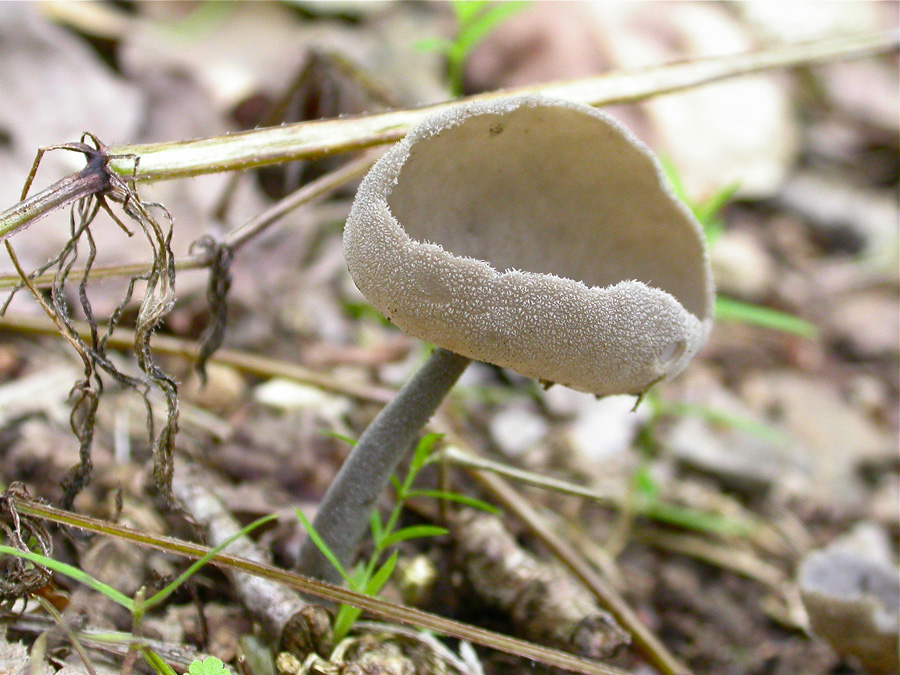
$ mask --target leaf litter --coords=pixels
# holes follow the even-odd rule
[[[783,535],[764,544],[707,533],[700,537],[776,567],[789,579],[804,553],[824,546],[857,522],[871,522],[887,534],[895,565],[898,527],[896,508],[867,508],[866,497],[896,487],[899,469],[889,450],[897,435],[898,347],[885,337],[876,349],[864,346],[865,312],[855,316],[840,304],[841,322],[834,323],[811,302],[814,297],[836,307],[820,290],[835,277],[818,273],[817,264],[840,262],[850,271],[847,284],[896,293],[894,275],[859,271],[836,239],[819,236],[803,208],[770,201],[766,195],[728,206],[724,217],[758,242],[752,255],[768,255],[769,281],[754,290],[753,299],[819,322],[825,336],[818,342],[731,324],[719,325],[703,361],[662,393],[701,405],[736,396],[754,420],[786,434],[801,459],[809,452],[822,462],[832,490],[848,475],[861,498],[848,504],[802,482],[781,483],[767,474],[768,491],[734,490],[735,478],[669,451],[679,419],[656,418],[642,425],[633,444],[609,456],[587,457],[572,440],[572,425],[594,414],[588,402],[574,410],[555,408],[517,376],[485,368],[474,370],[459,399],[466,413],[451,415],[458,433],[480,451],[538,473],[550,473],[577,482],[628,487],[639,468],[657,489],[657,497],[689,510],[729,512],[728,498],[776,525]],[[861,672],[851,652],[843,663],[822,640],[807,637],[788,599],[686,550],[647,544],[669,531],[650,521],[576,499],[528,491],[528,499],[582,524],[595,542],[610,542],[614,533],[625,533],[622,553],[611,560],[587,547],[583,553],[619,582],[644,619],[695,672],[748,674],[808,672]],[[238,485],[222,487],[231,511],[244,521],[286,505],[314,506],[339,463],[342,445],[318,429],[342,434],[362,428],[376,408],[364,403],[338,414],[313,408],[285,411],[246,398],[221,412],[237,431],[228,441],[215,441],[202,426],[183,418],[177,446],[225,474]],[[340,377],[363,383],[396,381],[390,372],[417,358],[413,346],[397,351],[397,337],[371,314],[335,322],[326,330],[313,319],[293,320],[300,306],[280,304],[309,292],[310,268],[341,232],[329,215],[341,207],[339,200],[327,208],[303,210],[290,224],[309,223],[310,236],[294,260],[281,245],[265,252],[250,245],[236,257],[236,283],[264,268],[285,267],[265,290],[272,302],[232,299],[224,345],[240,334],[239,346],[290,361],[335,340],[329,363]],[[51,266],[62,274],[46,300],[80,350],[87,413],[102,371],[118,384],[116,373],[144,393],[161,386],[164,399],[175,394],[160,366],[150,359],[150,334],[160,324],[195,340],[207,324],[217,331],[198,289],[163,318],[170,302],[172,234],[165,213],[133,196],[118,203],[130,228],[148,234],[148,246],[163,259],[154,279],[131,280],[126,295],[149,289],[146,303],[116,299],[113,324],[146,323],[134,329],[137,359],[131,363],[107,349],[102,327],[87,338],[75,337],[72,320],[93,317],[83,278],[66,286],[66,274],[109,244],[92,240],[88,217],[95,205],[82,205],[69,222],[70,245]],[[124,467],[132,478],[108,470],[117,436],[111,414],[80,434],[93,433],[98,476],[76,503],[108,517],[144,522],[165,522],[140,515],[159,511],[140,479],[151,442],[147,431],[131,430],[125,436],[134,453]],[[23,429],[57,424],[39,409],[4,423],[3,480],[25,479],[32,494],[60,499],[60,490],[38,466],[22,476],[24,441]],[[485,430],[497,415],[514,420],[524,413],[541,416],[543,432],[528,446],[510,454]],[[865,161],[866,146],[897,142],[884,134],[883,114],[854,111],[842,123],[855,140],[842,160]],[[816,417],[829,414],[834,435],[848,415],[877,433],[867,443],[864,458],[831,437],[824,455],[818,448]],[[336,265],[313,285],[321,306],[329,302],[343,318],[359,300]],[[290,567],[300,528],[282,524],[261,539],[281,565]],[[462,611],[452,599],[461,592],[450,575],[426,596],[435,612]],[[212,229],[206,216],[192,219],[193,207],[165,198],[180,227]],[[221,575],[204,574],[197,592],[202,602],[231,594]],[[514,659],[480,653],[488,673],[535,672]],[[394,9],[347,24],[350,43],[375,22],[382,29]],[[50,343],[7,336],[26,364]],[[508,632],[515,628],[501,610],[471,618]],[[533,556],[547,557],[526,529],[509,522]],[[789,400],[780,395],[784,373],[803,373]],[[191,364],[177,356],[159,359],[170,373],[185,373]],[[234,127],[226,105],[209,115],[213,124]],[[263,203],[257,187],[244,178],[241,185],[251,204]],[[438,540],[423,550],[439,562],[450,545]],[[625,651],[611,659],[620,667],[637,668],[635,654]],[[833,148],[816,146],[803,150],[824,161],[835,157]],[[838,102],[820,101],[826,116],[847,114]],[[208,283],[223,298],[225,276],[212,275]],[[77,563],[79,550],[55,549]],[[129,131],[114,140],[139,141],[140,135]],[[121,511],[112,502],[119,485],[123,491]],[[896,70],[895,61],[881,59],[876,67]],[[155,476],[164,483],[172,476],[162,466]],[[141,79],[131,74],[123,80],[140,89]],[[184,523],[168,525],[178,534],[189,531]],[[243,637],[232,634],[227,656]],[[58,428],[57,443],[68,443],[64,428]],[[889,169],[878,180],[897,181]],[[245,375],[251,392],[260,381]],[[291,241],[281,232],[270,234],[277,241]],[[408,518],[435,518],[425,510]],[[27,165],[8,174],[25,176]],[[381,364],[386,353],[399,362]],[[137,12],[135,22],[154,20]],[[702,423],[717,434],[717,422]],[[203,91],[190,77],[186,86]],[[403,554],[421,553],[410,544]],[[703,175],[686,182],[703,185]],[[737,476],[752,485],[754,475]]]

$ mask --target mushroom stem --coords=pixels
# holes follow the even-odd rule
[[[314,529],[330,548],[342,565],[348,566],[368,525],[376,500],[387,484],[398,463],[411,446],[417,435],[470,362],[470,358],[436,347],[426,362],[370,424],[357,443],[324,496],[312,524]],[[338,585],[343,579],[308,536],[301,546],[298,567],[299,573]]]

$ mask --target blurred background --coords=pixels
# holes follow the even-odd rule
[[[643,619],[696,673],[755,674],[897,672],[847,637],[846,624],[819,625],[811,638],[803,565],[814,552],[841,550],[887,584],[881,596],[896,650],[897,547],[900,534],[900,274],[898,270],[898,178],[900,174],[900,74],[897,53],[738,78],[609,110],[659,154],[690,205],[704,212],[720,299],[718,323],[704,352],[680,378],[659,388],[634,413],[632,396],[602,399],[557,387],[545,390],[513,373],[482,365],[468,370],[449,408],[456,430],[474,449],[497,460],[607,491],[640,508],[606,509],[577,498],[528,492],[605,566]],[[517,3],[456,62],[447,47],[460,35],[459,9],[442,2],[6,2],[0,10],[0,208],[15,205],[38,146],[73,141],[88,130],[108,144],[182,140],[271,125],[433,103],[461,95],[742,52],[856,32],[899,29],[900,7],[896,2],[545,2]],[[352,286],[341,254],[341,225],[354,195],[352,184],[321,203],[300,209],[240,251],[233,264],[226,347],[275,357],[368,385],[399,387],[423,357],[424,348],[383,321]],[[212,363],[208,387],[201,389],[187,362],[171,359],[187,411],[180,442],[229,483],[221,492],[234,511],[248,518],[288,505],[316,503],[347,449],[327,433],[357,434],[378,408],[345,395]],[[0,389],[15,392],[1,417],[0,475],[5,483],[23,479],[35,495],[57,498],[59,477],[78,457],[68,429],[66,400],[75,361],[60,340],[24,338],[7,328],[0,342]],[[175,218],[174,253],[182,257],[201,235],[220,236],[345,159],[336,157],[249,172],[230,186],[231,175],[212,175],[141,186],[142,197],[165,204]],[[139,405],[110,388],[96,442],[97,475],[81,506],[99,511],[115,487],[124,485],[128,507],[159,523],[141,480],[147,450]],[[163,332],[196,339],[208,321],[204,270],[178,274],[177,302]],[[60,211],[13,239],[19,258],[31,270],[55,255],[68,237],[68,215]],[[149,252],[108,221],[96,222],[97,266],[145,261]],[[80,154],[58,150],[45,156],[34,184],[37,190],[84,165]],[[122,295],[125,280],[106,280],[89,286],[96,314],[106,317]],[[461,602],[435,590],[423,606],[471,622],[479,618]],[[221,650],[234,653],[241,613],[224,602]],[[270,542],[280,562],[289,566],[298,531],[280,531]],[[770,538],[720,529],[721,521],[762,524]],[[726,564],[687,545],[698,540],[730,552]],[[20,292],[9,311],[39,314],[33,299]],[[489,672],[518,672],[500,657],[488,657]],[[645,669],[628,653],[617,656],[621,666]],[[215,423],[191,422],[191,409],[213,417]],[[667,522],[647,504],[675,508]],[[871,601],[851,580],[845,594]],[[116,455],[130,434],[129,457]],[[840,562],[825,564],[841,580]],[[4,258],[0,274],[15,272]]]

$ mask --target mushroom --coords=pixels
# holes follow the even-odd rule
[[[678,375],[705,342],[713,320],[713,283],[702,229],[687,207],[674,196],[654,156],[633,134],[607,114],[582,104],[531,95],[470,102],[436,114],[417,126],[378,161],[361,184],[344,231],[344,246],[350,274],[363,295],[400,329],[437,346],[429,360],[363,434],[320,505],[313,526],[344,564],[355,552],[378,494],[421,428],[472,358],[508,368],[524,375],[597,395],[640,394],[661,380]],[[301,550],[300,571],[327,580],[338,581],[338,574],[308,539]]]
[[[813,632],[826,640],[839,655],[853,657],[861,662],[866,672],[876,675],[888,675],[900,672],[900,658],[898,632],[900,628],[900,584],[896,567],[886,561],[878,560],[837,543],[808,554],[803,560],[798,571],[798,583],[802,600],[807,612]]]

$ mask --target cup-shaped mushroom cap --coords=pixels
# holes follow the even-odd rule
[[[507,367],[525,375],[599,395],[643,392],[655,382],[680,373],[706,340],[711,323],[713,295],[711,273],[702,230],[687,208],[674,196],[651,152],[615,119],[589,106],[537,96],[525,96],[470,103],[436,114],[416,127],[377,162],[360,186],[344,232],[344,246],[350,274],[365,297],[388,318],[407,333],[473,359]]]

